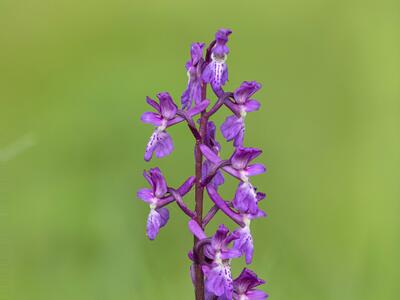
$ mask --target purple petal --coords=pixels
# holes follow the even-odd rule
[[[158,114],[151,112],[146,112],[142,114],[141,119],[142,122],[154,125],[154,126],[158,126],[162,125],[163,120],[161,116]]]
[[[243,126],[239,132],[238,135],[235,136],[233,145],[235,146],[233,147],[243,147],[244,134],[245,130],[245,126],[243,124]]]
[[[137,193],[137,197],[145,202],[150,204],[153,203],[154,196],[152,190],[145,188],[141,188]]]
[[[173,144],[172,139],[167,132],[163,131],[164,132],[160,132],[158,138],[158,142],[155,148],[156,156],[156,157],[161,158],[170,154],[173,150]]]
[[[191,107],[192,105],[192,101],[191,92],[192,84],[189,78],[189,82],[186,89],[182,94],[181,96],[181,100],[182,108],[183,110]]]
[[[228,69],[226,63],[221,59],[213,59],[206,67],[202,75],[202,80],[206,83],[210,83],[212,86],[214,90],[218,90],[221,86],[225,85],[225,84],[228,79]]]
[[[202,76],[202,80],[206,83],[210,83],[212,81],[213,77],[214,71],[210,62],[205,68],[203,71]]]
[[[146,102],[154,108],[160,113],[161,113],[161,110],[159,105],[156,101],[149,97],[146,97]]]
[[[239,170],[243,170],[248,164],[248,163],[254,159],[262,153],[262,150],[255,148],[249,148],[239,147],[237,148],[236,148],[234,153],[231,158],[232,165],[235,169]]]
[[[152,157],[154,151],[156,147],[158,140],[159,131],[156,129],[151,136],[147,145],[146,148],[144,159],[147,161],[149,161]]]
[[[221,296],[225,294],[228,299],[232,298],[233,285],[232,282],[230,266],[227,264],[216,264],[211,267],[203,266],[203,271],[206,277],[205,284],[207,290],[213,293],[217,296]]]
[[[221,172],[218,170],[215,174],[213,178],[209,184],[212,184],[216,190],[217,188],[218,190],[218,186],[222,185],[224,182],[224,178]],[[212,164],[210,161],[206,160],[203,162],[202,169],[202,179],[204,180],[207,176],[211,170],[212,166]]]
[[[158,199],[164,196],[167,192],[167,184],[163,175],[161,171],[157,166],[156,168],[150,169],[149,174],[150,172],[151,179],[153,183],[154,189],[154,193]]]
[[[194,235],[200,240],[207,238],[203,230],[198,223],[194,220],[190,220],[188,224],[189,229],[193,234]]]
[[[159,158],[170,154],[173,150],[173,145],[171,137],[166,132],[156,129],[151,136],[147,145],[144,158],[148,162],[152,157],[154,151],[156,152],[156,156]]]
[[[218,170],[215,175],[212,181],[212,183],[216,189],[221,185],[224,184],[224,177],[221,171]]]
[[[257,192],[257,201],[260,201],[266,198],[266,194],[261,192]]]
[[[242,254],[240,250],[236,249],[227,249],[222,251],[221,252],[221,259],[228,259],[237,258],[241,256]]]
[[[174,117],[175,117],[177,111],[177,107],[175,103],[173,101],[171,96],[167,92],[164,92],[157,94],[157,96],[160,102],[160,107],[162,116],[167,119],[171,119]]]
[[[227,29],[221,29],[217,31],[215,35],[216,44],[212,50],[214,54],[220,57],[222,57],[227,54],[229,53],[229,49],[226,45],[226,44],[228,41],[228,37],[232,32],[231,30]]]
[[[244,182],[246,183],[240,183],[236,191],[235,196],[235,197],[232,202],[233,206],[242,213],[248,213],[253,214],[257,213],[258,209],[257,204],[257,196],[256,192],[254,188],[251,184]]]
[[[246,268],[245,268],[238,277],[233,282],[235,292],[239,297],[245,295],[248,299],[257,300],[266,299],[267,295],[262,291],[253,289],[260,285],[265,284],[265,281],[257,277],[256,273]]]
[[[203,145],[200,145],[200,149],[204,156],[210,161],[214,164],[218,164],[221,160],[221,158],[216,154],[210,148],[205,145],[201,144]]]
[[[235,101],[239,104],[243,104],[256,92],[261,88],[261,85],[255,81],[247,82],[249,81],[244,81],[234,92],[234,97]]]
[[[219,250],[224,246],[224,242],[229,232],[229,229],[225,226],[222,224],[221,224],[214,235],[211,240],[211,245],[214,249],[218,249]]]
[[[229,174],[239,179],[241,179],[241,175],[240,171],[239,171],[235,169],[230,166],[225,166],[227,167],[223,167],[223,170],[227,172]]]
[[[249,214],[249,218],[252,219],[262,218],[267,217],[267,214],[262,210],[258,208],[255,214]]]
[[[195,177],[193,176],[192,176],[188,178],[177,190],[180,195],[184,195],[190,191],[193,186],[195,181]]]
[[[168,210],[165,208],[163,208],[158,210],[152,209],[150,211],[147,221],[147,227],[146,232],[147,230],[147,236],[148,236],[150,240],[154,240],[158,233],[160,228],[166,224],[168,220],[169,216]]]
[[[248,300],[263,300],[268,298],[268,294],[260,290],[251,290],[253,291],[249,291],[246,295]]]
[[[200,113],[206,109],[210,102],[208,99],[206,99],[200,102],[200,103],[196,105],[192,108],[188,110],[188,114],[191,118],[192,117]]]
[[[221,85],[225,85],[225,84],[228,80],[228,67],[225,63],[224,65],[224,68],[222,73],[221,76]]]
[[[204,144],[213,149],[214,146],[218,146],[216,147],[219,148],[219,144],[218,143],[215,139],[216,131],[216,127],[213,121],[208,121],[206,125],[206,133],[204,139]]]
[[[160,227],[164,227],[167,223],[169,219],[169,211],[168,209],[163,207],[164,208],[160,208],[156,209],[160,216]]]
[[[154,189],[154,184],[151,178],[150,172],[148,172],[145,170],[144,169],[143,175],[152,188]]]
[[[253,240],[249,227],[246,226],[246,227],[238,229],[236,232],[240,233],[240,238],[234,241],[234,248],[241,251],[245,256],[247,265],[248,264],[252,263],[252,259],[254,251]]]
[[[184,121],[184,118],[179,116],[175,116],[175,117],[167,121],[167,127],[169,127],[176,124],[181,122]]]
[[[260,106],[260,103],[258,101],[254,100],[249,100],[244,104],[245,110],[246,112],[250,112],[259,110]]]
[[[190,52],[191,54],[191,64],[196,66],[202,57],[203,53],[204,43],[192,43]]]
[[[245,170],[246,170],[246,175],[249,176],[253,176],[261,174],[266,172],[266,169],[264,165],[260,164],[252,164],[254,165],[247,166]]]
[[[234,115],[227,117],[224,122],[221,126],[221,132],[224,137],[227,141],[230,141],[237,138],[243,142],[243,134],[240,133],[245,130],[244,129],[244,123],[242,118],[239,118]],[[239,140],[238,143],[240,143]]]

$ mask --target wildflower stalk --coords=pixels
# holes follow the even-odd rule
[[[168,128],[185,121],[195,140],[194,154],[195,166],[195,175],[188,178],[179,188],[169,187],[160,169],[154,168],[144,172],[144,176],[152,188],[141,188],[136,195],[150,206],[150,211],[147,221],[147,234],[150,240],[154,240],[160,229],[166,225],[169,219],[169,212],[167,206],[174,201],[189,219],[188,226],[194,237],[192,250],[188,254],[192,261],[191,274],[196,300],[262,300],[267,298],[267,294],[255,287],[264,283],[253,271],[244,268],[240,276],[233,280],[231,276],[231,260],[244,255],[247,264],[251,263],[253,255],[253,241],[250,230],[251,220],[267,215],[258,207],[258,202],[265,198],[265,194],[258,192],[250,181],[250,177],[265,172],[265,167],[260,164],[250,164],[262,151],[256,148],[245,148],[243,144],[245,126],[244,122],[247,113],[258,110],[260,104],[255,100],[249,98],[262,86],[256,82],[244,82],[233,92],[225,92],[223,88],[228,79],[227,56],[229,49],[226,45],[231,31],[227,29],[220,29],[208,47],[203,59],[203,43],[193,43],[191,49],[191,59],[186,65],[189,78],[188,85],[181,98],[182,106],[180,110],[167,92],[157,94],[159,103],[147,96],[146,102],[157,111],[142,114],[142,121],[154,125],[155,129],[147,145],[144,158],[149,162],[154,155],[159,158],[169,155],[173,150],[172,138],[167,132]],[[220,145],[216,139],[216,125],[209,119],[223,107],[228,108],[232,113],[221,126],[221,133],[227,141],[233,141],[234,151],[229,159],[220,158]],[[224,200],[218,192],[218,187],[224,183],[223,172],[240,180],[233,201]],[[204,229],[219,211],[239,226],[232,232],[221,223],[213,236],[208,237]],[[190,209],[182,198],[194,187],[195,193],[194,210]],[[215,205],[203,216],[204,190]],[[210,101],[206,97],[208,84],[218,99],[207,111]],[[196,123],[194,119],[196,115],[200,115]]]
[[[195,151],[195,215],[195,219],[199,225],[199,226],[203,227],[202,223],[203,221],[203,206],[204,188],[202,184],[202,168],[203,156],[200,147],[203,141],[204,137],[206,133],[206,126],[207,122],[206,115],[202,111],[200,119],[200,140],[196,140]],[[196,253],[197,261],[194,261],[194,268],[195,280],[194,284],[195,290],[195,300],[204,300],[204,276],[202,271],[201,262],[204,258],[203,250],[204,249],[200,248],[198,253]],[[207,84],[203,82],[201,96],[202,100],[206,99]],[[194,249],[199,240],[195,235],[194,237]]]

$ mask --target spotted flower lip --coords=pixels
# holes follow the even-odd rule
[[[232,175],[243,181],[248,181],[248,177],[264,173],[267,169],[261,164],[255,164],[249,165],[250,162],[261,154],[263,151],[257,148],[253,148],[237,147],[234,152],[230,159],[231,161],[231,166],[227,166],[223,167],[223,170]],[[201,145],[200,148],[204,156],[213,163],[217,164],[221,162],[221,158],[216,155],[210,148],[205,145]]]
[[[189,78],[186,90],[183,93],[181,97],[182,109],[187,109],[191,107],[193,102],[199,104],[202,99],[202,88],[201,73],[202,61],[203,61],[202,57],[203,53],[204,43],[193,43],[191,47],[191,58],[186,64],[187,73]]]
[[[257,277],[256,273],[250,269],[244,268],[240,275],[233,281],[233,287],[234,289],[233,298],[239,300],[265,300],[268,296],[266,293],[260,290],[256,289],[259,286],[265,284],[265,281]]]
[[[247,264],[251,264],[254,252],[254,247],[253,240],[250,229],[250,220],[245,217],[245,227],[241,227],[234,231],[239,237],[238,239],[234,241],[234,248],[236,249],[245,255],[245,259]]]
[[[138,198],[149,204],[150,208],[150,212],[148,216],[146,232],[150,240],[154,240],[158,233],[160,228],[166,225],[168,221],[169,217],[169,212],[167,208],[157,208],[157,205],[160,199],[166,195],[168,189],[167,184],[163,175],[159,168],[154,168],[149,170],[149,172],[144,171],[144,176],[150,185],[151,189],[144,188],[140,189],[137,193]]]

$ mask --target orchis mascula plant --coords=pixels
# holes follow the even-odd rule
[[[151,240],[155,239],[161,227],[165,226],[169,219],[169,212],[166,206],[174,201],[190,219],[188,226],[194,237],[194,244],[188,255],[192,261],[191,275],[195,290],[196,300],[212,299],[227,300],[258,300],[267,298],[267,294],[255,287],[265,283],[252,271],[245,268],[239,276],[233,280],[231,274],[231,260],[243,256],[247,264],[251,263],[254,249],[250,226],[251,220],[267,216],[259,207],[259,201],[265,198],[265,194],[258,192],[250,181],[251,177],[265,172],[265,166],[251,162],[262,153],[261,149],[244,147],[245,118],[248,113],[259,109],[260,103],[250,97],[262,87],[258,82],[245,80],[234,92],[226,92],[222,89],[228,79],[228,70],[226,61],[229,50],[226,45],[231,31],[227,29],[219,29],[203,56],[204,43],[193,43],[191,47],[191,58],[186,65],[187,73],[189,78],[187,86],[181,97],[182,108],[180,110],[167,92],[157,94],[158,102],[148,97],[146,101],[157,112],[145,112],[140,119],[144,122],[154,125],[155,129],[147,145],[144,157],[145,161],[150,161],[154,153],[159,158],[169,155],[173,150],[173,142],[166,129],[185,120],[195,139],[195,175],[190,177],[179,187],[175,189],[168,186],[160,168],[154,168],[144,172],[144,176],[150,185],[151,189],[143,188],[138,191],[137,196],[151,206],[147,221],[147,235]],[[234,151],[229,159],[220,158],[220,145],[216,139],[216,126],[210,119],[223,105],[232,112],[220,127],[223,137],[228,141],[233,141]],[[213,236],[208,237],[204,231],[206,226],[219,210],[236,223],[239,227],[231,232],[222,223]],[[224,183],[223,171],[239,180],[236,192],[232,201],[225,200],[218,194],[218,187]],[[183,197],[191,190],[195,185],[195,207],[192,211],[183,201]],[[203,216],[203,195],[205,189],[215,205]],[[218,100],[208,109],[210,101],[206,99],[206,90],[209,83]]]

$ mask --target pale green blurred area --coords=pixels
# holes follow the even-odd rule
[[[176,149],[170,157],[145,163],[142,158],[152,128],[139,122],[141,112],[148,110],[144,97],[168,90],[178,102],[187,81],[184,64],[188,58],[190,42],[210,41],[218,27],[232,28],[229,59],[230,79],[226,89],[234,90],[243,80],[257,80],[264,85],[256,97],[262,104],[262,110],[248,115],[246,145],[265,149],[260,161],[268,166],[268,173],[253,180],[269,197],[261,204],[270,217],[252,223],[256,250],[252,268],[268,282],[264,289],[276,300],[309,300],[400,299],[400,293],[400,182],[400,2],[395,0],[369,1],[135,1],[0,0],[0,149],[1,251],[0,294],[3,299],[39,300],[104,299],[194,299],[188,274],[189,262],[186,255],[193,241],[187,229],[187,218],[172,205],[170,222],[153,243],[145,237],[145,222],[149,207],[135,197],[136,190],[147,185],[141,175],[144,168],[160,166],[172,186],[177,186],[193,173],[193,139],[183,124],[170,130]],[[235,183],[230,179],[222,194],[227,198],[233,197]],[[244,260],[234,261],[234,276],[243,268]],[[220,125],[228,113],[225,109],[215,120]],[[231,149],[224,143],[223,157],[230,156]],[[193,194],[184,201],[193,206]],[[226,220],[219,214],[217,222]],[[213,222],[209,232],[216,228]]]

